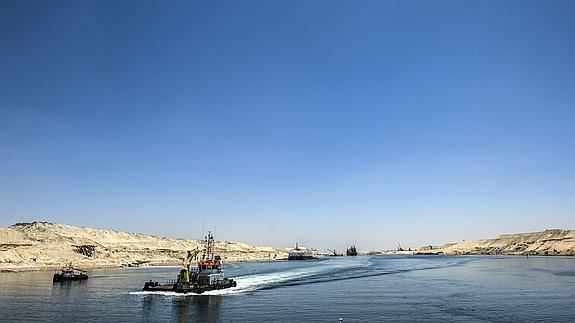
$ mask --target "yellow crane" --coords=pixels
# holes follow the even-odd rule
[[[198,255],[200,252],[199,248],[192,251],[188,251],[187,255],[184,259],[182,269],[181,269],[179,274],[178,275],[178,282],[183,282],[188,283],[190,280],[190,266],[193,260],[196,260]]]

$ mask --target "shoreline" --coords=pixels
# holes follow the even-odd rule
[[[539,258],[575,258],[575,255],[571,254],[561,255],[546,255],[532,254],[528,255],[516,254],[461,254],[453,253],[423,254],[419,254],[399,252],[381,252],[383,253],[361,254],[358,256],[411,256],[434,257],[442,257],[440,256],[451,257],[457,256],[464,257],[510,257],[514,258],[519,257],[530,258],[528,257]],[[181,266],[181,263],[165,263],[161,264],[151,264],[147,266],[135,266],[113,265],[102,265],[87,267],[78,266],[80,269],[88,271],[106,269],[130,269],[156,267],[177,267]],[[9,268],[0,268],[0,274],[9,273],[43,272],[52,272],[60,270],[66,264],[59,266],[45,266],[31,267]],[[234,260],[228,261],[225,263],[251,263],[266,262],[287,261],[287,258],[273,259],[268,259],[256,258],[258,259]],[[330,258],[329,256],[319,258]]]
[[[523,254],[469,254],[447,253],[442,253],[432,254],[428,253],[424,254],[404,253],[385,252],[381,253],[363,254],[361,255],[382,256],[420,256],[424,257],[428,256],[430,257],[445,256],[450,257],[454,256],[469,257],[473,256],[490,257],[523,257],[528,258],[532,257],[545,258],[575,258],[575,254],[558,254],[552,255],[530,254],[529,255]]]
[[[401,252],[395,251],[371,251],[364,254],[369,255],[403,255],[426,256],[506,256],[529,257],[575,257],[575,252],[555,253],[550,254],[536,253],[505,253],[477,252],[449,252],[441,251],[435,252],[423,251],[419,251],[405,251]]]
[[[0,227],[0,272],[55,271],[70,263],[75,267],[89,270],[94,269],[152,266],[180,265],[183,259],[190,250],[197,250],[203,246],[203,240],[173,238],[112,230],[81,227],[45,222],[32,222],[30,223],[18,223],[7,228]],[[575,256],[575,230],[549,229],[544,231],[501,235],[490,239],[468,240],[440,245],[429,245],[409,250],[380,249],[372,250],[364,250],[360,254],[407,255],[438,255],[545,256]],[[214,251],[226,262],[249,262],[287,259],[289,248],[278,248],[262,246],[254,246],[243,242],[225,241],[215,241]]]
[[[119,265],[114,264],[112,265],[98,265],[87,267],[79,265],[73,267],[87,271],[93,270],[104,269],[125,269],[138,268],[161,267],[178,267],[182,265],[181,263],[171,262],[164,263],[158,263],[154,264],[152,263],[147,266],[126,266],[121,264]],[[35,266],[37,267],[24,266],[15,268],[0,268],[0,274],[5,273],[13,273],[36,272],[51,272],[60,270],[63,267],[67,265],[65,263],[61,265]],[[231,260],[224,263],[243,263],[268,262],[283,261],[288,259],[286,258],[275,259],[253,258],[255,259],[235,260]]]

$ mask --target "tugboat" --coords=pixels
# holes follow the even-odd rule
[[[85,271],[78,269],[73,268],[71,262],[69,265],[61,269],[61,270],[54,274],[53,278],[53,282],[56,283],[56,282],[71,281],[84,280],[88,279],[88,276]]]
[[[351,246],[351,247],[347,249],[346,254],[348,256],[357,256],[358,254],[355,246]]]
[[[211,230],[205,238],[205,244],[201,260],[197,261],[197,267],[190,269],[192,261],[196,259],[200,251],[197,249],[193,251],[188,251],[187,257],[184,260],[183,266],[179,273],[175,282],[166,283],[162,284],[151,280],[144,285],[143,291],[170,291],[178,293],[191,293],[200,294],[207,291],[236,287],[237,283],[233,279],[225,278],[222,267],[221,256],[214,256],[212,249],[215,242]]]

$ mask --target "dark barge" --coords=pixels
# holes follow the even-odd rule
[[[53,278],[53,282],[55,283],[57,282],[72,281],[87,280],[88,276],[85,271],[79,269],[73,268],[71,264],[68,265],[68,266],[61,269],[61,270],[54,274]]]

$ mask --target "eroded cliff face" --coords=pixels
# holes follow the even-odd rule
[[[569,230],[554,229],[537,232],[512,234],[505,234],[493,239],[469,240],[456,243],[442,248],[441,251],[450,254],[496,254],[519,255],[566,255],[571,256],[575,255],[575,230]]]
[[[70,262],[79,267],[89,268],[106,267],[114,267],[147,263],[154,265],[181,264],[180,258],[186,255],[187,251],[202,247],[202,241],[189,239],[174,239],[163,237],[143,234],[73,226],[46,222],[34,222],[30,223],[19,223],[6,228],[0,228],[0,270],[7,271],[53,269]],[[221,255],[227,261],[278,259],[287,257],[286,251],[269,247],[257,247],[243,243],[224,241],[217,241],[216,246],[216,253]]]

